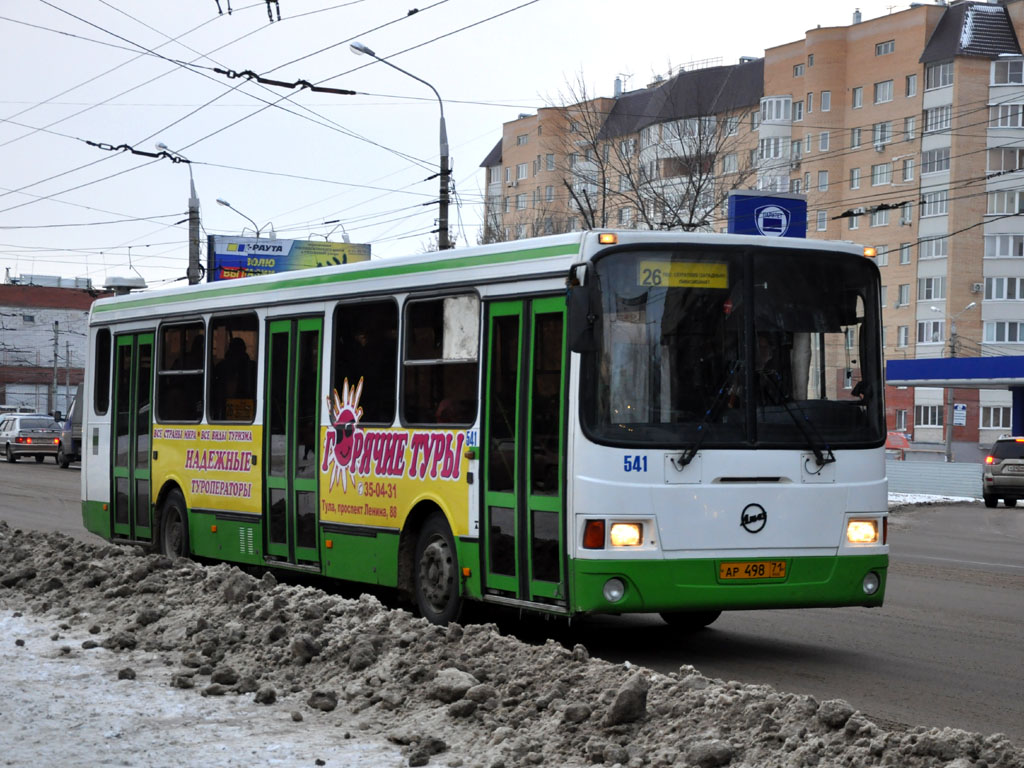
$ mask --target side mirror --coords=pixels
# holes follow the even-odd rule
[[[567,282],[567,344],[571,351],[579,353],[596,350],[595,325],[597,315],[592,306],[592,287],[581,283],[580,278],[584,265],[577,264],[572,266]]]

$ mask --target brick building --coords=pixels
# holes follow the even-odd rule
[[[88,290],[16,284],[0,284],[0,406],[49,413],[58,410],[65,413],[75,388],[83,379],[87,356],[87,325],[89,309],[98,294]],[[56,398],[53,390],[56,379]]]
[[[916,3],[878,19],[864,20],[855,12],[848,26],[810,29],[802,39],[765,50],[764,58],[732,69],[748,75],[729,103],[686,104],[712,88],[681,90],[677,84],[701,78],[710,84],[715,68],[683,73],[643,90],[600,102],[608,126],[600,136],[607,142],[650,142],[644,131],[656,125],[662,145],[666,128],[693,116],[715,115],[719,124],[739,129],[733,146],[710,146],[701,155],[701,167],[712,166],[716,191],[736,187],[802,193],[808,201],[808,237],[849,240],[877,247],[883,285],[884,351],[887,359],[1024,355],[1024,159],[1024,58],[1019,40],[1024,32],[1024,0],[926,5]],[[499,240],[544,233],[519,224],[518,211],[531,212],[531,165],[526,165],[527,194],[513,218],[503,184],[519,159],[517,138],[546,111],[505,124],[503,139],[484,163],[489,174],[487,211]],[[919,443],[945,440],[947,394],[940,388],[888,389],[888,428],[911,433]],[[954,401],[967,404],[967,424],[954,428],[954,441],[986,445],[1010,428],[1011,394],[1004,390],[955,390]],[[678,218],[610,215],[594,225],[682,229]],[[726,230],[726,209],[716,215],[689,217],[692,228]],[[659,165],[661,173],[693,174],[694,164],[678,151],[679,162]],[[626,207],[612,177],[604,185],[614,210]],[[571,230],[578,206],[568,195],[559,202]],[[616,113],[642,118],[616,121]],[[748,82],[755,71],[761,82]]]

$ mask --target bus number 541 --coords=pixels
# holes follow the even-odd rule
[[[624,458],[624,472],[647,472],[648,470],[647,456],[633,455],[634,456],[626,455]]]

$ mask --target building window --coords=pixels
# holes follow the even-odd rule
[[[920,215],[923,218],[948,214],[948,200],[949,194],[948,190],[941,190],[923,194]]]
[[[926,320],[917,322],[917,344],[932,344],[944,342],[944,320]]]
[[[849,230],[857,230],[859,227],[859,215],[851,215],[848,219],[849,224],[848,225]]]
[[[738,155],[735,153],[729,153],[724,156],[722,166],[723,173],[734,173],[738,172]]]
[[[528,144],[528,134],[521,134],[516,136],[516,142],[517,146],[522,146]]]
[[[888,266],[888,245],[878,245],[876,248],[876,255],[875,259],[876,263],[879,267],[883,267]]]
[[[820,109],[822,112],[826,112],[830,111],[831,93],[830,91],[821,91]]]
[[[984,239],[985,243],[985,250],[984,257],[989,258],[1018,257],[1024,256],[1024,235],[1002,234],[1004,235],[986,235]]]
[[[926,65],[925,72],[925,91],[953,85],[953,61]]]
[[[782,122],[791,120],[791,103],[792,101],[790,97],[771,97],[761,99],[761,123],[774,122]]]
[[[916,137],[916,117],[904,117],[904,141],[913,141]]]
[[[886,226],[889,222],[889,209],[873,210],[870,215],[870,227]]]
[[[890,54],[894,52],[894,40],[884,41],[875,45],[875,55],[877,56]]]
[[[922,152],[921,174],[924,174],[948,171],[950,167],[950,148],[945,147]]]
[[[850,140],[850,148],[857,148],[861,146],[861,128],[857,127],[851,129]]]
[[[814,110],[814,93],[807,93],[806,98],[806,109],[807,113],[812,113]]]
[[[897,331],[897,347],[906,348],[909,343],[909,326],[904,325],[902,326],[898,326]]]
[[[1016,59],[1018,60],[1007,60],[997,61],[993,62],[992,79],[992,85],[1013,84],[1024,84],[1024,60]]]
[[[862,107],[863,101],[863,88],[858,86],[852,89],[852,108],[856,109]]]
[[[915,426],[921,427],[936,426],[941,427],[943,424],[943,405],[915,405]]]
[[[792,104],[793,112],[793,121],[802,121],[804,114],[804,103],[801,101],[797,101]]]
[[[750,124],[751,130],[755,130],[759,127],[760,123],[760,110],[756,110],[750,113]]]
[[[918,278],[918,293],[917,297],[919,301],[932,301],[945,299],[945,277],[933,277],[929,278]]]
[[[895,411],[894,426],[895,430],[900,431],[906,431],[907,425],[907,409],[899,409]]]
[[[580,125],[578,121],[570,121],[569,128],[569,133],[578,133],[580,129]]]
[[[873,142],[876,148],[892,141],[892,124],[888,121],[873,124],[872,128]]]
[[[877,186],[891,183],[892,173],[892,164],[887,162],[879,164],[872,165],[871,176],[871,182],[872,186]]]
[[[504,196],[504,213],[509,213],[511,209],[511,198],[508,196]]]
[[[860,189],[861,168],[850,168],[850,189]]]
[[[35,324],[36,320],[34,315],[30,314],[22,314],[22,323],[25,325],[30,325]]]
[[[880,306],[885,307],[887,306],[887,286],[883,284],[880,288]]]
[[[501,182],[501,170],[500,166],[494,166],[489,169],[489,183],[493,184],[497,184]]]
[[[1005,406],[981,406],[980,423],[981,428],[1008,429],[1012,428],[1011,419],[1011,407]]]
[[[793,66],[793,77],[800,77],[804,75],[804,64],[800,63]]]
[[[790,180],[790,192],[796,194],[800,194],[801,190],[801,180],[798,178]]]
[[[762,159],[773,159],[782,157],[782,141],[781,137],[774,137],[759,140],[759,157]]]
[[[554,185],[547,185],[545,188],[545,201],[551,203],[554,199]]]
[[[825,231],[827,227],[827,212],[820,210],[816,212],[816,227],[817,231]]]
[[[1018,103],[1010,103],[990,106],[989,112],[990,117],[989,122],[989,127],[1004,127],[1017,128],[1024,127],[1024,104]]]
[[[828,179],[828,170],[820,170],[817,175],[818,187],[818,191],[827,191],[829,182]]]
[[[555,156],[552,152],[545,155],[545,169],[548,171],[555,171]]]
[[[632,207],[625,207],[618,210],[618,224],[623,227],[631,227],[633,218],[632,215]]]
[[[911,258],[911,249],[912,247],[910,243],[900,243],[899,248],[899,265],[906,265],[910,264]]]
[[[917,90],[917,74],[906,75],[905,82],[905,93],[906,97],[911,97],[916,96]]]
[[[830,136],[828,131],[824,131],[819,133],[819,152],[824,152],[828,151],[829,147],[829,142]]]
[[[952,109],[952,105],[944,105],[938,107],[925,109],[924,114],[924,133],[931,133],[950,129]]]
[[[987,195],[988,202],[987,209],[987,215],[1010,215],[1024,212],[1024,190],[1002,190],[1004,191],[989,192]]]
[[[808,54],[807,59],[807,66],[809,67],[813,67],[814,65],[814,54],[812,53],[813,54]]]
[[[892,101],[893,97],[893,80],[888,80],[874,84],[874,103],[878,104]]]
[[[525,193],[516,195],[516,210],[525,210],[527,207],[527,197]]]
[[[983,328],[983,341],[991,343],[1016,343],[1024,341],[1024,334],[1021,333],[1021,323],[1004,321],[997,321],[995,322],[985,322]]]
[[[1004,148],[989,149],[987,152],[987,161],[988,171],[993,172],[1018,170],[1024,167],[1024,149]]]
[[[898,287],[896,308],[897,307],[909,306],[910,288],[910,284],[900,284]]]
[[[1005,301],[1006,300],[1012,301],[1024,299],[1024,285],[1022,285],[1024,278],[1010,277],[991,277],[985,279],[985,289],[984,296],[985,300]]]
[[[918,254],[919,260],[925,260],[943,258],[948,257],[948,237],[944,236],[922,239],[918,245]]]
[[[905,182],[912,181],[914,177],[915,160],[912,158],[905,158],[902,163],[903,168],[902,179]]]
[[[528,163],[521,163],[516,165],[516,180],[523,180],[527,178],[529,172],[528,167]]]

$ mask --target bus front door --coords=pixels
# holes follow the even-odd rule
[[[318,528],[318,456],[320,403],[319,392],[322,317],[303,317],[271,321],[269,325],[265,389],[264,448],[264,529],[265,551],[268,561],[319,569]]]
[[[562,606],[567,603],[564,543],[565,519],[565,459],[564,296],[489,303],[485,417],[483,426],[484,468],[484,569],[486,594]]]
[[[139,541],[152,541],[153,534],[150,489],[150,457],[153,333],[124,334],[116,337],[112,477],[113,498],[113,537]]]

